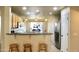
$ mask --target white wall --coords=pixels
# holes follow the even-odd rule
[[[1,10],[0,12],[0,52],[1,50]]]

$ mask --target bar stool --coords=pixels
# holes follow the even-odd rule
[[[39,46],[39,52],[47,52],[47,44],[43,43],[40,43]]]
[[[19,45],[15,43],[14,44],[10,44],[9,52],[19,52]]]
[[[30,43],[26,43],[28,44],[24,44],[24,52],[32,52],[32,47]]]

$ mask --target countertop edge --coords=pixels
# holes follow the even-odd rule
[[[52,35],[54,33],[6,33],[6,35]]]

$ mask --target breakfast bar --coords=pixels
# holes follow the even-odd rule
[[[28,44],[32,45],[31,48],[33,53],[34,52],[38,52],[40,48],[41,49],[40,47],[39,49],[39,45],[44,44],[46,44],[46,51],[50,51],[51,45],[50,46],[51,40],[51,35],[53,35],[53,33],[48,33],[44,32],[46,33],[6,33],[6,35],[8,35],[10,39],[9,40],[7,41],[11,43],[6,43],[9,45],[13,43],[17,43],[19,45],[20,51],[21,52],[23,52],[23,46],[24,44]],[[7,48],[6,46],[7,49],[5,50],[9,49],[9,47]],[[13,39],[10,38],[15,38]]]

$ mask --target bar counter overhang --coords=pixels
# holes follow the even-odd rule
[[[52,35],[54,33],[43,32],[45,33],[5,33],[8,35]]]

